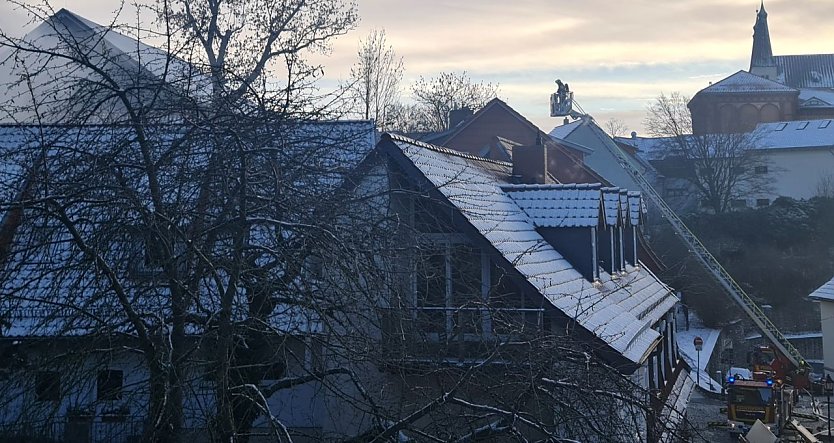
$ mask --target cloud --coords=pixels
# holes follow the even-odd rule
[[[359,0],[360,23],[356,30],[334,41],[330,54],[313,56],[313,60],[324,65],[328,86],[347,77],[360,40],[371,29],[385,28],[389,41],[405,61],[407,81],[445,71],[468,71],[474,79],[501,84],[501,96],[530,118],[546,114],[548,97],[557,77],[569,82],[586,111],[606,115],[608,108],[627,116],[643,112],[646,102],[661,92],[679,91],[689,95],[730,73],[747,68],[752,42],[752,29],[759,0],[631,0],[623,3],[606,0],[585,0],[578,2],[543,0],[481,0],[477,2],[453,0],[395,1],[390,0]],[[834,52],[830,44],[834,39],[834,11],[829,0],[766,0],[774,52],[778,54],[821,53]],[[67,8],[94,21],[108,22],[115,6],[109,0],[64,0]],[[27,18],[5,4],[0,6],[0,28],[14,33]],[[123,20],[132,20],[132,11],[125,10]]]

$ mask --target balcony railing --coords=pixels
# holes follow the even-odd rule
[[[427,306],[419,307],[385,308],[380,310],[382,340],[383,348],[389,358],[430,359],[456,358],[461,359],[476,359],[491,353],[499,346],[503,349],[517,348],[527,342],[533,336],[540,335],[545,326],[545,310],[540,308],[474,307],[448,307]]]
[[[40,422],[22,422],[0,425],[0,441],[25,441],[48,442],[77,443],[126,443],[141,442],[145,423],[120,416],[115,420],[106,416],[100,421],[94,421],[91,416],[89,419],[82,417],[67,418]]]

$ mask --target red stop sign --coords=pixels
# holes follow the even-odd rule
[[[703,344],[703,340],[701,337],[697,336],[696,336],[693,341],[693,343],[696,349],[696,351],[701,351],[702,349]]]

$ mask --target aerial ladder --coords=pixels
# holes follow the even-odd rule
[[[641,189],[643,193],[658,209],[663,218],[670,224],[674,231],[685,244],[688,250],[752,321],[781,356],[786,360],[790,367],[785,372],[789,378],[785,381],[798,388],[806,388],[808,381],[807,375],[808,364],[799,352],[772,322],[757,304],[731,276],[654,189],[647,180],[643,172],[637,168],[627,154],[619,146],[615,146],[611,151],[623,168]],[[573,93],[566,90],[561,81],[557,80],[559,91],[551,96],[551,117],[569,116],[573,118],[591,118],[586,114],[577,112],[572,109],[576,104],[573,98]]]

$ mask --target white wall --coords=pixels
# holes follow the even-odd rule
[[[820,310],[823,339],[823,348],[825,372],[833,376],[834,378],[834,302],[820,301]]]
[[[772,178],[773,190],[766,197],[772,200],[780,196],[785,196],[797,199],[808,199],[817,195],[817,186],[821,179],[834,173],[834,149],[786,149],[782,150],[769,150],[765,155],[769,162],[768,178]]]

